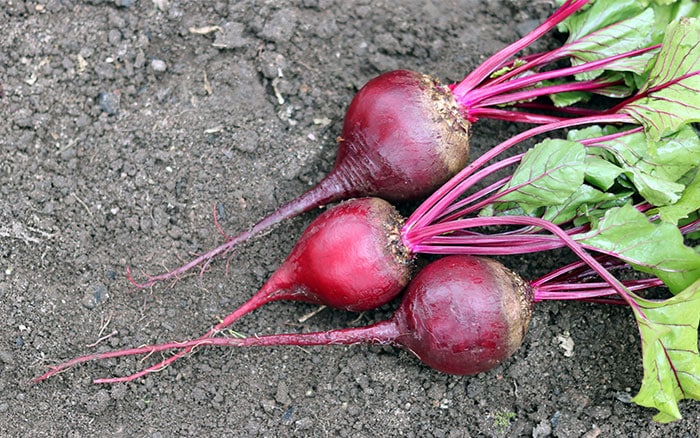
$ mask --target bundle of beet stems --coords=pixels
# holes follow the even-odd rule
[[[125,382],[162,369],[198,346],[315,345],[373,342],[405,347],[431,368],[454,374],[475,374],[492,368],[510,356],[524,341],[534,302],[551,299],[588,301],[629,305],[639,325],[645,373],[635,403],[660,410],[654,419],[667,422],[681,417],[677,401],[700,398],[700,356],[698,352],[698,323],[700,319],[700,253],[689,244],[698,238],[700,199],[700,140],[691,123],[700,121],[700,6],[690,0],[661,5],[638,1],[565,1],[539,28],[488,59],[460,82],[446,87],[426,75],[403,70],[381,74],[360,90],[348,107],[335,165],[327,177],[301,197],[286,203],[246,232],[230,237],[219,247],[170,272],[132,283],[142,288],[176,277],[197,266],[204,270],[213,259],[283,219],[344,198],[355,198],[328,209],[310,224],[287,259],[255,295],[198,339],[87,355],[53,367],[35,381],[43,380],[76,364],[93,360],[179,349],[163,361],[129,376],[99,379],[95,383]],[[236,338],[214,338],[242,316],[272,300],[298,300],[356,311],[370,310],[390,301],[405,289],[403,301],[391,319],[366,327],[315,333]],[[579,260],[531,282],[486,256],[531,253],[568,247]],[[536,125],[498,145],[467,165],[470,126],[482,118],[497,118]],[[568,41],[550,52],[515,56],[555,26],[568,33]],[[387,202],[427,197],[406,220]],[[413,276],[412,259],[419,253],[444,255]],[[666,299],[644,297],[648,288],[667,294]],[[534,139],[538,143],[522,154],[516,147]]]

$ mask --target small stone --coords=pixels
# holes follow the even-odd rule
[[[34,124],[33,118],[33,114],[30,109],[22,108],[15,113],[13,122],[20,128],[33,128]]]
[[[162,60],[158,59],[152,59],[151,63],[151,67],[153,71],[158,72],[162,72],[166,71],[167,67],[166,63]]]
[[[543,420],[534,428],[532,434],[533,438],[542,438],[551,436],[552,432],[552,428],[548,421]]]
[[[275,400],[280,404],[284,406],[288,406],[291,402],[288,392],[288,388],[285,382],[281,382],[278,386],[275,396]]]
[[[272,412],[275,408],[275,402],[272,400],[261,400],[261,408],[262,406],[264,412],[268,413]]]
[[[109,294],[107,289],[102,283],[97,283],[90,286],[87,290],[83,298],[82,303],[87,309],[92,309],[106,302],[109,298]]]
[[[108,114],[113,115],[117,114],[119,110],[120,100],[119,96],[117,94],[109,92],[104,92],[99,94],[99,104],[102,110]]]
[[[160,10],[163,11],[167,11],[170,5],[169,4],[169,0],[153,0],[153,4]]]
[[[108,40],[111,45],[115,45],[115,46],[119,44],[122,38],[122,33],[117,29],[111,29],[108,34]]]

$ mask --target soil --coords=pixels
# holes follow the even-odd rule
[[[652,422],[652,411],[630,403],[642,376],[639,339],[631,313],[624,308],[572,303],[538,303],[526,342],[513,358],[492,371],[473,377],[449,376],[427,369],[409,354],[390,347],[365,346],[311,348],[203,349],[162,371],[128,384],[92,385],[92,378],[128,374],[144,366],[139,357],[82,365],[38,385],[28,383],[50,364],[84,353],[196,337],[250,296],[282,261],[314,213],[291,220],[236,250],[228,264],[217,260],[200,280],[193,276],[145,290],[136,290],[124,279],[127,265],[137,273],[159,273],[222,241],[211,214],[215,206],[225,231],[243,230],[280,203],[306,190],[330,169],[345,108],[356,91],[369,79],[386,70],[406,68],[428,73],[447,82],[457,81],[497,49],[525,34],[554,10],[548,1],[439,1],[331,0],[267,1],[0,0],[0,348],[0,436],[15,436],[354,436],[696,437],[700,428],[700,402],[682,402],[683,420],[665,426]],[[326,309],[301,324],[298,319],[316,307],[293,302],[266,305],[234,326],[242,333],[319,330],[370,323],[390,314],[395,304],[359,315]],[[473,155],[516,133],[520,126],[483,120],[473,128]],[[536,278],[568,255],[548,252],[539,256],[503,258],[504,263],[528,278]],[[558,42],[551,35],[536,46],[541,49]]]

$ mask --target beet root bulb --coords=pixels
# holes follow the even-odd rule
[[[335,164],[326,180],[342,186],[336,190],[352,196],[378,196],[391,201],[419,199],[428,195],[466,166],[469,155],[469,122],[461,115],[459,107],[450,91],[428,75],[406,70],[396,70],[379,75],[363,86],[353,99],[346,112]]]
[[[521,277],[493,259],[461,255],[443,257],[427,266],[410,282],[402,305],[393,316],[400,334],[395,342],[414,353],[423,362],[433,368],[449,374],[472,375],[491,369],[512,355],[522,343],[530,321],[534,303],[532,289]]]
[[[273,299],[289,299],[310,302],[353,311],[366,311],[385,304],[397,296],[408,284],[411,274],[412,255],[403,244],[400,237],[400,229],[404,220],[391,204],[379,198],[354,198],[334,206],[312,221],[300,238],[290,254],[258,294]]]

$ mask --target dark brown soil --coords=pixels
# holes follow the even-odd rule
[[[216,262],[200,282],[194,277],[136,292],[123,277],[128,264],[139,272],[157,273],[222,241],[212,221],[212,207],[218,205],[225,230],[242,230],[275,206],[308,188],[330,168],[344,110],[360,85],[385,70],[407,68],[431,74],[448,82],[457,80],[500,47],[526,33],[554,9],[549,1],[264,1],[0,0],[0,436],[63,436],[376,436],[695,437],[700,429],[700,403],[681,403],[685,419],[670,425],[654,424],[651,411],[629,403],[641,380],[640,340],[628,309],[565,303],[538,304],[525,344],[509,362],[477,377],[450,377],[424,367],[406,352],[381,347],[269,348],[250,350],[204,349],[159,373],[128,384],[94,386],[91,378],[131,373],[145,365],[134,358],[83,365],[36,386],[27,383],[52,363],[92,351],[196,337],[252,294],[279,264],[313,214],[289,221],[236,251],[226,274],[224,262]],[[297,320],[314,306],[280,303],[266,306],[238,323],[235,330],[251,333],[323,329],[369,323],[390,314],[392,306],[360,315],[326,310],[300,325]],[[516,132],[518,126],[484,121],[473,128],[474,155]],[[503,262],[530,279],[557,264],[562,254],[510,258]],[[570,338],[574,350],[561,347]]]

